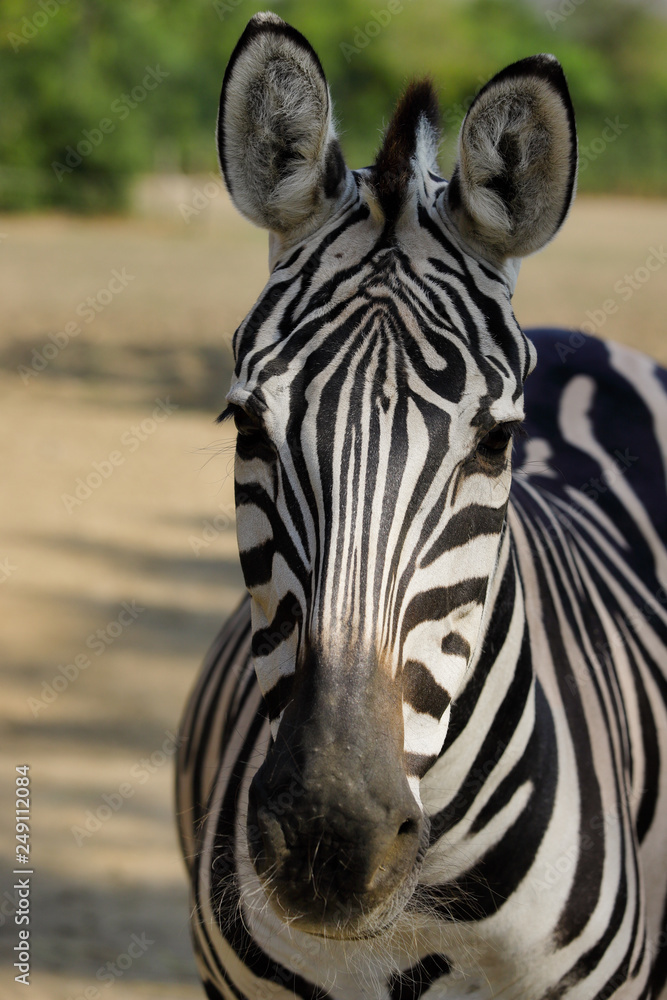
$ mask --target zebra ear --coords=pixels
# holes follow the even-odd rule
[[[487,257],[496,260],[525,256],[542,248],[556,233],[564,221],[574,195],[577,160],[577,146],[573,108],[562,68],[553,55],[537,55],[513,64],[494,77],[478,94],[468,111],[459,136],[459,158],[448,189],[448,210],[466,241]]]
[[[322,67],[316,53],[301,34],[272,13],[260,13],[250,20],[230,59],[223,81],[218,118],[217,136],[220,164],[229,193],[238,210],[253,222],[282,236],[298,237],[318,228],[331,212],[347,171],[332,123],[330,96]]]

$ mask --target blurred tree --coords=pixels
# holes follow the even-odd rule
[[[200,172],[216,169],[213,132],[222,73],[229,55],[251,14],[268,5],[250,0],[133,0],[3,0],[0,16],[0,91],[4,97],[0,149],[0,208],[18,208],[54,205],[84,210],[111,210],[124,206],[130,179],[139,172],[166,171]],[[410,76],[431,74],[441,95],[444,131],[442,165],[448,172],[455,155],[455,140],[464,112],[480,85],[505,64],[538,51],[554,51],[566,69],[576,107],[582,152],[581,189],[666,194],[667,182],[663,165],[667,157],[667,23],[647,6],[623,0],[552,0],[551,6],[525,0],[337,0],[336,4],[293,0],[274,0],[269,5],[307,35],[319,53],[331,83],[344,149],[352,167],[370,163],[398,94]]]

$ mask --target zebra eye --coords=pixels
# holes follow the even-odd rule
[[[514,435],[520,429],[520,424],[517,420],[496,425],[492,430],[487,433],[477,445],[477,453],[483,457],[494,459],[500,458],[505,452],[509,443]]]
[[[239,435],[248,436],[254,434],[263,430],[261,422],[257,417],[244,411],[239,407],[235,407],[233,414],[235,426]]]
[[[235,406],[233,410],[234,421],[237,431],[237,452],[242,459],[259,459],[267,462],[274,458],[275,452],[260,418],[252,413]]]

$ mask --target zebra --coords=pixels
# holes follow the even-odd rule
[[[271,12],[253,16],[226,66],[216,136],[222,170],[233,204],[252,222],[268,230],[270,277],[256,304],[234,334],[235,373],[223,415],[236,424],[235,489],[239,551],[247,594],[216,639],[185,710],[177,768],[180,837],[192,894],[192,933],[199,970],[208,998],[407,999],[420,997],[525,1000],[667,998],[666,899],[667,837],[667,507],[667,372],[634,350],[568,331],[520,329],[510,305],[521,258],[542,248],[561,228],[575,192],[577,155],[574,115],[563,71],[554,56],[538,55],[510,65],[480,89],[460,128],[457,163],[448,182],[438,174],[438,99],[428,79],[409,84],[392,117],[373,167],[351,171],[341,155],[323,66],[306,38]]]

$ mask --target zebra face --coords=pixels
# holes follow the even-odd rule
[[[534,57],[504,71],[481,91],[463,124],[458,165],[449,185],[436,173],[437,105],[430,84],[411,85],[398,107],[373,168],[352,172],[346,168],[332,128],[328,90],[318,59],[304,38],[272,14],[253,17],[232,58],[223,83],[218,131],[221,163],[230,194],[242,212],[271,231],[271,280],[235,337],[236,373],[228,401],[238,429],[235,479],[239,549],[246,584],[252,598],[253,658],[271,722],[272,744],[250,787],[247,836],[250,859],[276,912],[305,931],[343,937],[368,937],[392,922],[412,895],[429,832],[419,797],[419,781],[443,749],[453,699],[473,658],[483,654],[484,610],[500,548],[511,479],[511,439],[522,418],[522,387],[535,358],[510,309],[517,258],[542,246],[560,226],[572,196],[576,160],[571,106],[560,68],[552,57]]]

